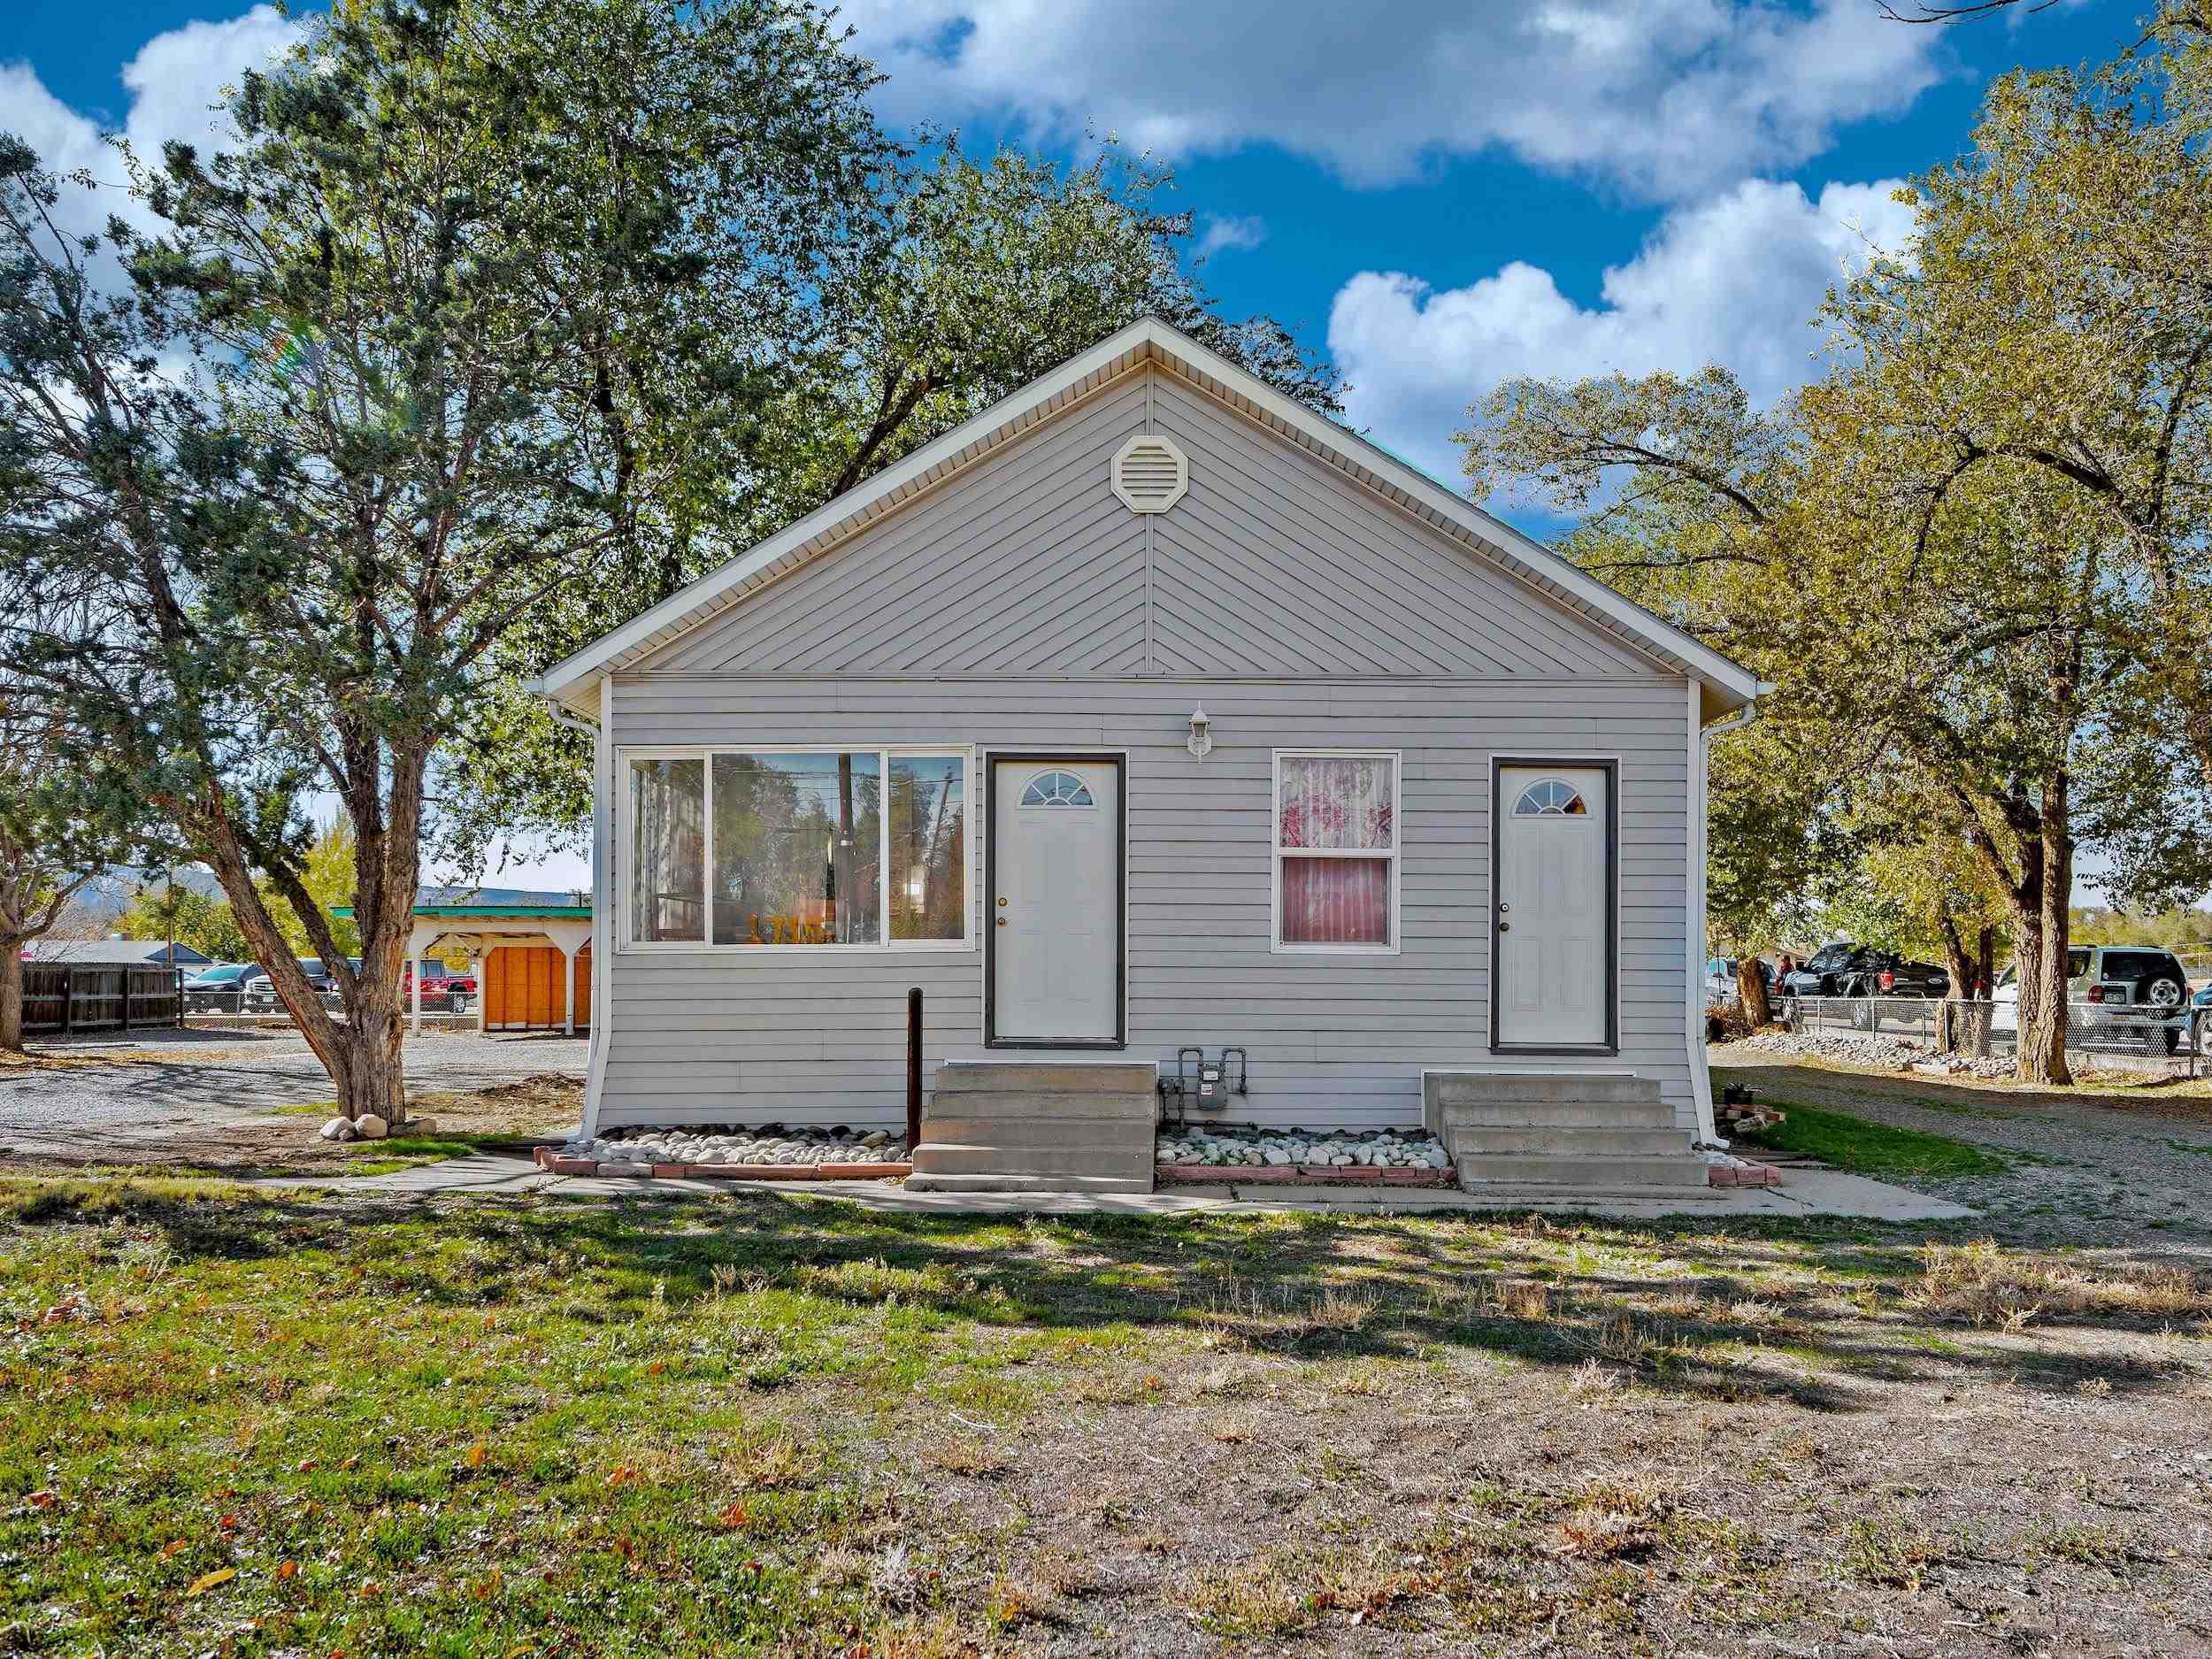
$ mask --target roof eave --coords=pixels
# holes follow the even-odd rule
[[[551,668],[533,685],[538,695],[577,713],[596,717],[596,682],[722,610],[718,601],[818,537],[863,522],[968,459],[1055,408],[1074,388],[1139,349],[1232,387],[1239,396],[1349,466],[1363,470],[1486,546],[1517,576],[1612,631],[1624,634],[1705,687],[1708,718],[1738,710],[1755,700],[1759,685],[1753,673],[1604,585],[1550,549],[1348,428],[1314,414],[1266,383],[1156,319],[1135,321],[1060,368],[1012,394],[867,482],[841,495]]]

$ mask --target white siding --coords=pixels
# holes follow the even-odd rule
[[[1149,366],[1110,383],[903,509],[803,565],[642,661],[641,671],[757,674],[1367,676],[1656,673],[1656,665],[1615,637],[1166,370]],[[1166,514],[1134,515],[1111,492],[1109,465],[1125,438],[1147,430],[1171,434],[1189,456],[1189,493]]]
[[[1685,1127],[1694,1121],[1684,1034],[1687,703],[1678,677],[1502,678],[1412,680],[745,679],[667,673],[622,677],[614,695],[618,744],[964,742],[988,748],[1104,747],[1129,751],[1129,1057],[1171,1064],[1178,1046],[1243,1044],[1252,1051],[1252,1094],[1231,1116],[1311,1125],[1417,1123],[1423,1068],[1629,1070],[1658,1079]],[[600,1121],[896,1123],[902,1113],[904,991],[926,988],[928,1063],[981,1054],[981,952],[779,956],[766,952],[614,952],[595,957],[611,977],[611,1025]],[[1619,1057],[1501,1061],[1488,1055],[1489,756],[1616,755],[1621,761]],[[1403,751],[1402,953],[1386,956],[1280,955],[1270,951],[1271,784],[1274,749],[1385,747]],[[1189,710],[1202,700],[1212,719],[1216,749],[1202,762],[1185,750]],[[969,805],[978,872],[984,825],[980,800]],[[979,927],[983,895],[971,887],[972,928]]]

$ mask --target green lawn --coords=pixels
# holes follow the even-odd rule
[[[2008,1166],[2007,1158],[1958,1140],[1924,1132],[1893,1127],[1833,1110],[1777,1102],[1786,1119],[1744,1139],[1747,1150],[1763,1146],[1816,1158],[1837,1168],[1877,1178],[1909,1176],[1949,1178],[1998,1174]]]
[[[2135,1406],[2126,1393],[2074,1407],[2084,1330],[2103,1319],[2182,1356],[2212,1299],[2185,1275],[2061,1275],[2003,1252],[1924,1248],[1942,1229],[1770,1223],[1627,1225],[1290,1215],[1157,1220],[896,1217],[792,1195],[411,1206],[265,1193],[215,1182],[0,1181],[0,1651],[232,1656],[783,1654],[895,1659],[1047,1647],[1218,1654],[1224,1639],[1360,1646],[1382,1628],[1434,1640],[1633,1653],[1648,1618],[1711,1650],[1700,1632],[1770,1630],[1792,1650],[1829,1638],[1844,1615],[1935,1638],[1948,1603],[1878,1583],[1846,1519],[1887,1526],[1900,1499],[1860,1483],[1815,1505],[1796,1494],[1837,1411],[1929,1410],[1937,1388],[2047,1389],[2077,1412]],[[1985,1354],[1976,1321],[2064,1305],[2070,1324]],[[1718,1423],[1742,1465],[1771,1439],[1779,1486],[1709,1476]],[[1928,1445],[1915,1479],[1947,1502],[1970,1486]],[[1780,1507],[1747,1524],[1763,1489]]]

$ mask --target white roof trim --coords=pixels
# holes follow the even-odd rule
[[[1753,673],[1609,588],[1540,543],[1338,424],[1314,413],[1162,321],[1138,321],[726,564],[549,670],[535,684],[541,695],[569,703],[601,675],[617,671],[726,608],[757,579],[805,557],[810,545],[856,529],[1150,355],[1216,384],[1208,388],[1324,454],[1428,519],[1479,542],[1516,574],[1706,683],[1727,707],[1740,707],[1756,698],[1760,687]]]

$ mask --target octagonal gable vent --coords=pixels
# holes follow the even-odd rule
[[[1117,495],[1132,511],[1139,513],[1164,513],[1182,498],[1188,488],[1187,460],[1180,449],[1169,439],[1153,434],[1140,434],[1129,438],[1115,455],[1111,467],[1111,485]]]

